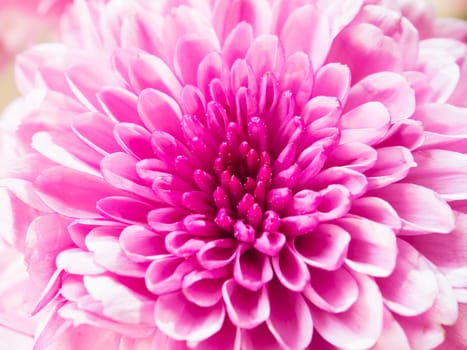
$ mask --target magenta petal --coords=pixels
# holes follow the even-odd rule
[[[143,159],[152,158],[154,155],[151,148],[151,135],[147,129],[142,126],[136,124],[130,123],[118,123],[114,129],[114,133],[116,141],[124,151],[138,159]]]
[[[294,247],[305,263],[311,266],[327,270],[334,270],[341,266],[347,254],[347,250],[350,240],[350,236],[347,231],[346,231],[339,226],[334,224],[321,224],[311,232],[305,235],[297,236],[294,240]]]
[[[359,296],[354,304],[346,312],[335,314],[312,308],[313,321],[317,332],[330,343],[340,348],[353,349],[367,349],[372,347],[378,339],[382,331],[383,325],[383,300],[376,284],[371,278],[364,275],[354,274],[359,286]]]
[[[249,330],[241,330],[241,350],[255,350],[259,349],[278,350],[282,350],[285,348],[282,344],[269,329],[265,322],[257,327]]]
[[[167,250],[166,250],[164,237],[158,235],[143,226],[135,225],[127,226],[121,232],[119,239],[122,249],[130,259],[136,262],[141,262],[152,261],[154,257],[159,255],[168,254]]]
[[[233,275],[236,282],[242,286],[253,291],[257,291],[259,289],[273,278],[273,271],[271,265],[270,258],[249,247],[245,244],[241,244],[237,249],[235,258]]]
[[[403,229],[413,234],[417,232],[422,234],[434,232],[439,233],[448,233],[454,229],[455,225],[453,212],[447,203],[437,194],[428,188],[408,183],[397,183],[377,190],[373,193],[388,202],[396,211],[402,220]]]
[[[57,166],[46,170],[37,178],[36,185],[40,196],[46,204],[62,215],[80,218],[96,218],[100,216],[97,211],[96,206],[97,201],[102,198],[117,192],[100,178],[63,167]]]
[[[184,257],[188,257],[195,253],[197,253],[202,247],[206,245],[207,240],[196,237],[189,233],[185,231],[171,231],[165,238],[165,245],[168,251],[175,256]]]
[[[222,50],[225,60],[229,66],[232,66],[234,62],[238,59],[244,58],[247,51],[250,46],[253,39],[253,33],[251,25],[246,22],[239,22],[232,30],[228,35],[224,42]]]
[[[203,341],[197,343],[193,348],[195,350],[216,349],[216,348],[224,350],[238,350],[240,347],[240,329],[232,324],[228,317],[225,317],[224,323],[221,329],[217,333]],[[171,347],[167,347],[167,349],[178,350]],[[242,346],[244,345],[242,342]]]
[[[313,322],[309,307],[301,294],[291,291],[282,285],[278,280],[274,279],[268,285],[268,290],[270,309],[270,317],[266,322],[269,329],[279,343],[283,344],[284,347],[291,349],[303,349],[307,347],[311,341],[313,332]]]
[[[150,204],[133,198],[122,196],[110,196],[99,200],[96,205],[100,213],[105,216],[123,223],[134,224],[145,224],[148,219],[148,215],[152,208]]]
[[[362,218],[354,217],[356,218],[345,218],[338,221],[339,225],[350,234],[351,238],[346,259],[346,264],[356,271],[373,276],[387,276],[393,271],[397,258],[397,250],[395,233],[391,229],[384,225]]]
[[[104,178],[108,183],[116,188],[130,192],[150,200],[156,201],[157,198],[151,188],[147,186],[148,184],[143,181],[138,175],[136,171],[136,160],[128,154],[121,152],[115,152],[104,157],[100,164],[102,173]]]
[[[359,289],[358,284],[352,274],[348,272],[344,267],[330,272],[314,268],[310,268],[310,282],[302,293],[309,301],[322,310],[333,313],[340,313],[348,310],[357,300],[359,296]]]
[[[225,280],[225,278],[229,273],[229,269],[218,269],[216,270],[196,270],[184,276],[182,286],[182,290],[187,300],[202,307],[211,307],[218,303],[222,297],[222,286]]]
[[[237,254],[236,255],[237,242],[232,239],[217,239],[209,242],[201,248],[197,255],[198,260],[203,267],[207,269],[214,269],[223,267],[229,264],[233,261]]]
[[[153,260],[146,271],[145,280],[147,288],[156,295],[161,295],[178,291],[182,288],[182,284],[184,276],[191,272],[196,268],[196,263],[192,260],[187,260],[169,255],[160,255]]]
[[[156,326],[163,332],[172,338],[178,340],[186,340],[191,342],[195,342],[205,340],[219,331],[223,324],[225,316],[224,306],[220,303],[214,306],[205,308],[196,305],[190,302],[180,293],[173,293],[159,297],[156,302],[155,313]]]
[[[276,276],[283,285],[290,290],[299,292],[304,289],[310,278],[308,268],[301,258],[290,246],[286,244],[279,254],[271,258],[273,268]]]
[[[266,287],[264,287],[257,291],[253,291],[244,288],[237,283],[233,278],[225,282],[222,287],[222,292],[223,298],[228,315],[233,324],[243,329],[252,329],[265,321],[269,318],[270,308]]]
[[[386,305],[391,311],[404,316],[413,316],[421,314],[430,308],[433,304],[438,292],[438,286],[437,281],[429,263],[424,257],[409,244],[399,238],[398,243],[398,248],[399,252],[397,262],[394,270],[388,277],[376,280],[384,299]]]

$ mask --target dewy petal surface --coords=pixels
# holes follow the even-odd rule
[[[115,350],[245,350],[268,349],[293,350],[464,349],[467,294],[467,157],[467,119],[465,98],[467,49],[463,26],[437,20],[422,2],[375,0],[204,0],[162,1],[74,0],[63,14],[59,43],[34,46],[18,57],[17,80],[22,96],[8,107],[0,121],[0,250],[6,254],[0,260],[0,343],[15,348],[6,336],[19,331],[36,350],[69,350],[77,346]],[[18,276],[4,277],[3,272],[16,257],[25,259],[26,267]],[[26,322],[21,303],[35,315]],[[44,0],[46,7],[59,2]],[[27,294],[21,301],[19,288]]]

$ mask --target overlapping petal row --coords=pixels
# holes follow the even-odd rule
[[[239,1],[90,2],[77,1],[65,25],[65,44],[48,44],[31,49],[18,59],[18,84],[25,97],[10,109],[6,116],[3,152],[11,161],[2,171],[1,184],[10,207],[11,239],[24,252],[31,278],[42,292],[34,311],[52,309],[44,330],[37,335],[36,349],[65,346],[70,339],[99,339],[109,348],[136,349],[428,349],[467,345],[460,330],[465,321],[466,290],[467,166],[466,45],[459,40],[440,37],[421,40],[416,27],[401,12],[376,1]]]

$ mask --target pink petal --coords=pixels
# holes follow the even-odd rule
[[[106,217],[116,220],[123,223],[134,224],[147,223],[149,214],[153,207],[149,204],[143,201],[123,196],[110,196],[98,200],[96,206],[99,212]]]
[[[265,323],[264,323],[250,330],[242,329],[241,332],[241,350],[255,350],[263,348],[270,350],[283,350],[284,346],[280,342],[272,333],[269,329]]]
[[[104,157],[100,164],[103,177],[107,182],[109,184],[116,188],[135,194],[150,200],[156,201],[157,198],[150,186],[139,177],[136,171],[136,164],[137,162],[134,158],[127,154],[122,152],[115,152]]]
[[[222,298],[222,286],[226,277],[230,273],[229,269],[220,269],[216,270],[196,270],[184,276],[182,286],[182,290],[187,300],[202,307],[211,307],[218,303]]]
[[[246,60],[251,66],[258,81],[266,72],[276,72],[281,70],[285,60],[284,55],[283,48],[277,37],[273,35],[263,35],[255,38],[246,55]]]
[[[359,289],[358,284],[354,277],[344,267],[330,272],[315,268],[311,268],[310,273],[311,277],[310,282],[305,289],[303,293],[304,295],[309,301],[322,310],[332,313],[339,313],[347,311],[357,300],[359,296]]]
[[[467,183],[465,180],[467,173],[467,156],[460,153],[442,150],[422,150],[414,153],[414,159],[418,166],[411,170],[407,178],[408,182],[427,187],[438,193],[444,200],[458,200],[467,199]]]
[[[347,254],[347,248],[350,241],[350,236],[347,231],[346,231],[339,226],[334,224],[321,224],[311,232],[305,235],[295,237],[294,242],[294,248],[306,264],[315,267],[327,270],[334,270],[339,268]]]
[[[203,267],[207,269],[214,269],[226,266],[232,262],[236,256],[237,243],[234,239],[223,239],[213,240],[209,242],[203,247],[200,250],[197,254],[198,259]]]
[[[264,287],[257,291],[252,291],[244,288],[237,283],[233,278],[225,282],[222,287],[222,292],[223,298],[228,315],[233,324],[243,329],[251,329],[256,327],[268,319],[270,312],[270,306],[266,288]]]
[[[285,50],[287,57],[297,51],[302,51],[310,55],[312,65],[316,69],[322,65],[327,54],[331,43],[330,36],[330,28],[325,16],[323,16],[313,5],[305,5],[297,9],[291,13],[285,22],[280,34],[280,38],[284,45]]]
[[[197,69],[200,63],[205,56],[216,49],[212,42],[204,37],[186,36],[177,40],[175,51],[174,66],[178,76],[186,84],[196,84]]]
[[[191,259],[185,260],[181,258],[170,256],[172,255],[161,255],[153,259],[146,272],[145,281],[148,290],[157,295],[162,295],[173,292],[177,292],[182,288],[182,284],[184,277],[196,268],[196,263]]]
[[[234,1],[223,0],[216,2],[214,7],[212,16],[213,20],[213,25],[218,35],[222,40],[235,30],[240,24],[244,23],[250,25],[253,32],[256,36],[268,32],[270,15],[270,6],[267,1],[263,0],[256,1],[248,0],[238,0]]]
[[[401,225],[401,220],[398,215],[396,211],[385,201],[377,197],[363,197],[357,199],[352,203],[352,207],[350,213],[360,216],[387,226],[391,228],[396,232],[400,231]]]
[[[130,122],[132,123],[141,124],[140,118],[137,112],[137,96],[125,89],[116,87],[107,87],[97,93],[97,97],[103,109],[110,117],[119,122]]]
[[[123,284],[111,277],[105,276],[84,276],[83,280],[85,288],[94,299],[99,302],[102,308],[102,315],[116,321],[132,324],[152,324],[154,305],[154,301],[138,294]]]
[[[151,148],[151,135],[147,129],[139,125],[131,123],[120,123],[115,126],[114,130],[114,134],[116,141],[124,151],[136,158],[141,160],[142,159],[152,158],[154,155]]]
[[[438,285],[434,274],[431,270],[428,261],[417,251],[403,240],[398,239],[398,259],[394,270],[388,277],[376,280],[384,299],[386,305],[391,311],[404,316],[413,316],[418,315],[428,310],[433,304],[438,292]]]
[[[340,125],[342,129],[341,139],[340,143],[345,144],[351,142],[357,142],[369,145],[376,143],[384,137],[389,127],[390,117],[388,109],[379,101],[369,101],[356,106],[343,114],[340,120]],[[372,118],[368,118],[367,115],[372,115]]]
[[[274,268],[275,275],[278,279],[287,289],[298,292],[304,289],[310,278],[308,269],[306,265],[299,255],[288,245],[286,244],[279,253],[271,258],[273,268]]]
[[[231,31],[226,38],[223,45],[222,51],[225,62],[230,66],[238,59],[243,59],[250,46],[253,39],[253,33],[251,25],[245,22],[239,22]]]
[[[171,68],[160,58],[155,56],[140,52],[137,56],[132,57],[129,70],[129,80],[134,89],[139,93],[148,88],[154,89],[173,98],[178,98],[181,90],[181,85],[178,79],[174,74]]]
[[[467,127],[465,124],[465,115],[467,112],[467,108],[463,108],[447,104],[425,104],[425,105],[418,107],[413,117],[414,119],[422,122],[425,132],[425,138],[424,145],[428,146],[429,145],[434,146],[448,142],[467,138]],[[440,115],[444,116],[442,119],[435,117]]]
[[[453,212],[449,206],[438,194],[427,188],[413,184],[403,183],[397,183],[374,191],[374,194],[386,201],[395,209],[402,221],[403,229],[412,234],[418,232],[419,234],[424,233],[449,233],[455,228]]]
[[[410,151],[404,147],[394,146],[395,147],[378,148],[377,153],[377,159],[373,167],[365,173],[368,181],[368,189],[372,189],[386,186],[405,178],[411,168],[415,167],[417,165]]]
[[[255,291],[259,290],[259,289],[273,278],[273,272],[270,261],[268,257],[258,252],[254,249],[249,247],[245,244],[241,244],[237,249],[235,258],[233,275],[236,282],[240,285],[250,290]]]
[[[423,125],[421,122],[411,119],[402,120],[392,124],[379,146],[383,147],[390,146],[400,146],[405,147],[411,150],[415,149],[422,145],[424,141],[424,130]]]
[[[397,250],[395,233],[391,229],[384,225],[362,218],[354,217],[356,218],[343,218],[338,221],[338,225],[340,226],[350,234],[351,240],[348,249],[346,264],[356,271],[373,276],[387,276],[393,271],[397,258]]]
[[[282,285],[278,280],[274,279],[268,285],[268,290],[270,309],[270,315],[266,323],[269,329],[279,343],[283,344],[284,347],[292,349],[304,349],[310,344],[313,332],[313,320],[308,306],[301,294],[291,291]]]
[[[73,118],[72,127],[73,130],[81,140],[82,140],[89,146],[101,154],[105,155],[120,150],[114,139],[112,132],[114,124],[108,117],[99,113],[88,112],[88,113],[81,114]]]
[[[409,343],[403,329],[399,324],[394,318],[391,313],[388,309],[384,308],[384,323],[382,333],[380,337],[375,345],[372,349],[377,350],[392,350],[396,347],[401,350],[411,350]]]
[[[352,87],[345,107],[347,111],[352,109],[366,102],[374,101],[383,103],[390,113],[392,122],[408,118],[415,112],[415,99],[414,92],[409,85],[405,78],[398,74],[391,72],[382,72],[370,75],[361,80]]]
[[[71,217],[84,218],[96,218],[100,216],[97,211],[96,206],[97,201],[102,198],[116,193],[117,191],[108,185],[101,178],[73,170],[63,167],[57,166],[46,170],[37,178],[36,185],[42,200],[50,207],[60,214]]]
[[[141,119],[149,131],[153,131],[155,130],[167,132],[174,136],[180,136],[181,132],[180,128],[181,112],[180,108],[177,102],[168,95],[160,91],[150,88],[149,88],[142,91],[139,96],[137,109]]]
[[[329,63],[319,69],[316,75],[315,85],[313,91],[313,96],[330,96],[335,97],[343,104],[345,103],[350,85],[351,73],[347,65],[336,63]]]
[[[196,350],[213,349],[219,348],[223,350],[238,350],[240,347],[240,330],[231,323],[227,316],[221,329],[217,333],[210,337],[196,344],[196,345],[192,348]],[[175,350],[177,350],[169,346],[168,348]]]
[[[62,269],[69,273],[73,274],[82,275],[88,275],[101,274],[106,272],[106,269],[94,261],[93,254],[90,252],[83,251],[80,249],[74,248],[76,249],[68,249],[63,251],[59,253],[56,260],[56,264],[57,268]]]
[[[326,163],[329,167],[339,166],[343,166],[353,170],[363,172],[373,166],[376,161],[377,153],[374,148],[363,143],[353,142],[341,144],[334,148],[328,156]]]
[[[134,225],[132,226],[128,226],[123,229],[120,235],[119,239],[122,249],[130,259],[136,262],[152,261],[155,256],[166,254],[168,253],[165,247],[164,237],[158,235],[143,226]]]
[[[36,217],[28,226],[25,243],[24,258],[28,266],[28,272],[35,283],[39,286],[45,286],[56,270],[55,261],[58,254],[62,251],[72,247],[73,243],[70,239],[67,229],[68,220],[56,214],[51,214]],[[54,233],[52,236],[50,232]]]
[[[159,329],[173,339],[194,342],[205,340],[219,331],[223,324],[225,316],[225,311],[221,302],[214,306],[206,308],[200,307],[190,302],[180,293],[173,293],[159,297],[156,302],[155,315],[156,324]]]
[[[84,240],[88,250],[94,253],[94,259],[96,263],[104,267],[110,271],[122,276],[127,276],[140,278],[145,276],[146,266],[130,260],[120,246],[119,239],[118,237],[122,229],[118,227],[101,226],[91,230]]]
[[[376,284],[371,278],[364,275],[354,274],[359,286],[359,296],[356,302],[346,311],[342,313],[334,314],[314,308],[311,309],[316,330],[330,343],[340,348],[367,349],[373,346],[378,339],[382,331],[383,325],[383,303],[381,295]]]

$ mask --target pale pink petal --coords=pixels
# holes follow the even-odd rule
[[[429,233],[433,232],[442,233],[448,233],[454,229],[454,216],[451,209],[448,205],[438,194],[427,188],[413,184],[407,183],[397,183],[381,189],[374,191],[374,194],[388,202],[396,211],[402,220],[402,227],[405,231],[413,233]]]
[[[431,270],[428,261],[409,244],[399,238],[398,243],[398,257],[396,265],[392,273],[388,277],[376,280],[383,297],[386,306],[392,311],[398,314],[406,316],[413,316],[418,315],[428,310],[433,304],[438,291],[438,285],[434,274]]]

